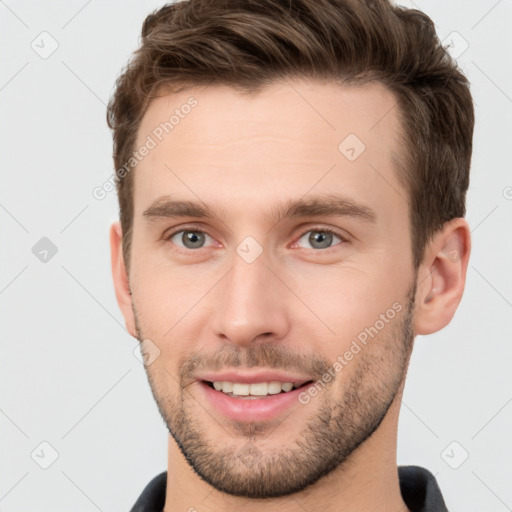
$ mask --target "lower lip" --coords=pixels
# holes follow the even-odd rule
[[[204,382],[198,382],[206,397],[217,411],[223,415],[233,420],[249,422],[270,420],[278,416],[288,409],[294,404],[298,403],[298,396],[303,391],[303,387],[297,388],[287,392],[282,392],[278,394],[255,398],[246,398],[244,397],[236,398],[214,389]]]

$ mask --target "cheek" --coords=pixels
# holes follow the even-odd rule
[[[202,332],[208,320],[203,311],[205,306],[208,302],[206,298],[208,293],[219,278],[215,275],[210,278],[199,275],[192,266],[178,268],[165,263],[133,267],[133,299],[136,309],[140,328],[144,336],[155,341],[163,352],[172,350],[172,359],[178,357],[193,343],[197,343],[202,337]]]
[[[133,299],[141,329],[146,337],[158,339],[163,339],[173,327],[186,312],[187,299],[183,294],[187,292],[173,280],[168,278],[161,270],[149,267],[143,268],[134,265],[132,280]]]
[[[294,278],[294,284],[297,295],[315,314],[317,321],[307,322],[311,339],[321,343],[317,348],[329,358],[334,359],[345,351],[358,336],[364,339],[366,330],[376,326],[379,332],[387,332],[400,311],[406,310],[404,294],[406,281],[388,279],[389,272],[383,271],[376,273],[361,268],[351,267],[335,268],[319,267]],[[292,316],[304,327],[304,316],[296,314]],[[323,336],[319,336],[319,327],[323,324]],[[383,268],[382,263],[374,268]],[[302,312],[303,306],[296,305]]]

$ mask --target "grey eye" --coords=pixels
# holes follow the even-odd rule
[[[206,234],[200,231],[183,230],[174,234],[170,239],[177,245],[183,247],[187,249],[196,249],[201,248],[204,246],[206,239]]]
[[[338,239],[341,243],[342,239],[335,234],[328,231],[320,230],[311,230],[304,234],[299,240],[299,242],[306,239],[308,244],[315,249],[325,249],[331,247],[333,244],[333,240]]]

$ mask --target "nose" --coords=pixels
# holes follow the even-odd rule
[[[215,289],[213,308],[213,318],[211,323],[215,336],[238,345],[249,345],[259,341],[264,341],[284,339],[290,328],[288,305],[290,298],[286,288],[276,274],[275,270],[270,270],[267,265],[267,260],[264,253],[250,264],[237,254],[233,255],[231,269]]]

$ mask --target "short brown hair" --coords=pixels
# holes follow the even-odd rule
[[[132,156],[139,126],[151,100],[163,86],[183,88],[190,85],[226,85],[248,92],[257,92],[264,86],[280,79],[294,77],[336,81],[354,85],[378,81],[388,87],[395,95],[402,127],[404,153],[398,163],[399,177],[408,194],[414,267],[420,266],[427,241],[450,219],[464,216],[472,148],[474,110],[468,82],[437,37],[433,21],[422,12],[393,5],[386,0],[186,0],[164,6],[146,18],[142,30],[142,43],[116,82],[116,89],[108,105],[107,121],[113,132],[114,158],[123,240],[123,254],[128,267],[133,223],[133,172],[119,173]]]

